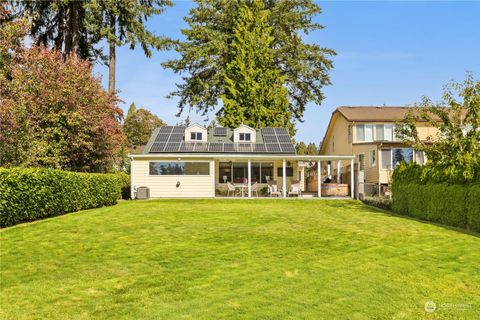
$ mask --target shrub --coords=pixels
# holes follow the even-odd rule
[[[429,166],[407,165],[403,164],[396,168],[393,177],[392,185],[393,199],[393,212],[447,225],[463,228],[474,231],[480,232],[480,184],[475,180],[466,180],[462,177],[456,177],[442,170],[441,168]]]
[[[31,221],[80,210],[112,205],[123,196],[126,199],[129,195],[129,176],[123,173],[111,174],[87,173],[70,172],[61,170],[40,168],[14,168],[8,169],[0,168],[0,226],[4,227],[27,221]]]
[[[381,209],[387,210],[391,210],[391,206],[392,202],[391,199],[390,199],[386,197],[375,196],[373,197],[365,197],[363,200],[364,203]]]

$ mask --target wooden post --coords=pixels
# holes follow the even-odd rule
[[[283,160],[283,169],[282,167],[283,177],[282,186],[283,192],[282,190],[283,194],[283,197],[286,197],[287,194],[286,189],[286,160]]]

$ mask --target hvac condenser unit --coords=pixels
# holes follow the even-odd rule
[[[142,186],[140,187],[138,187],[136,191],[136,198],[139,199],[149,199],[150,195],[150,191],[148,187]]]

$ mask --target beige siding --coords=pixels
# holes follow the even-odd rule
[[[353,150],[354,155],[356,156],[355,163],[358,163],[358,155],[363,153],[365,156],[365,182],[370,183],[378,183],[378,179],[379,159],[377,146],[374,144],[366,144],[364,145],[354,145]],[[376,150],[376,154],[377,158],[376,165],[373,167],[370,166],[370,150]],[[347,165],[347,163],[344,164]]]
[[[322,154],[329,155],[352,155],[352,146],[349,142],[348,131],[349,123],[344,117],[339,115],[338,113],[334,113],[333,117],[332,130],[328,133],[323,142],[326,146],[322,146]]]
[[[208,161],[210,164],[210,175],[206,176],[149,176],[149,161],[177,161],[177,159],[158,159],[156,160],[134,160],[132,165],[133,173],[133,179],[134,187],[145,186],[150,187],[150,198],[160,198],[165,197],[170,198],[193,197],[214,197],[214,160]],[[205,161],[205,160],[190,160],[187,161]],[[180,182],[180,186],[177,188],[177,182]]]

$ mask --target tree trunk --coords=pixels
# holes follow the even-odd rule
[[[57,35],[55,39],[55,48],[56,50],[61,52],[63,47],[65,28],[65,17],[63,8],[59,8],[58,21],[58,31]]]
[[[109,40],[109,93],[114,94],[115,92],[115,73],[116,53],[116,44],[114,38],[115,40],[116,34],[116,20],[114,15],[112,14],[110,18],[110,29],[112,35]]]
[[[64,59],[72,52],[76,52],[78,48],[78,14],[77,10],[78,10],[76,1],[70,1],[67,11],[67,23],[65,39],[65,44]]]
[[[77,54],[78,48],[79,29],[78,20],[78,15],[79,7],[78,7],[80,3],[76,1],[73,1],[73,5],[72,6],[73,10],[72,23],[72,51]]]

